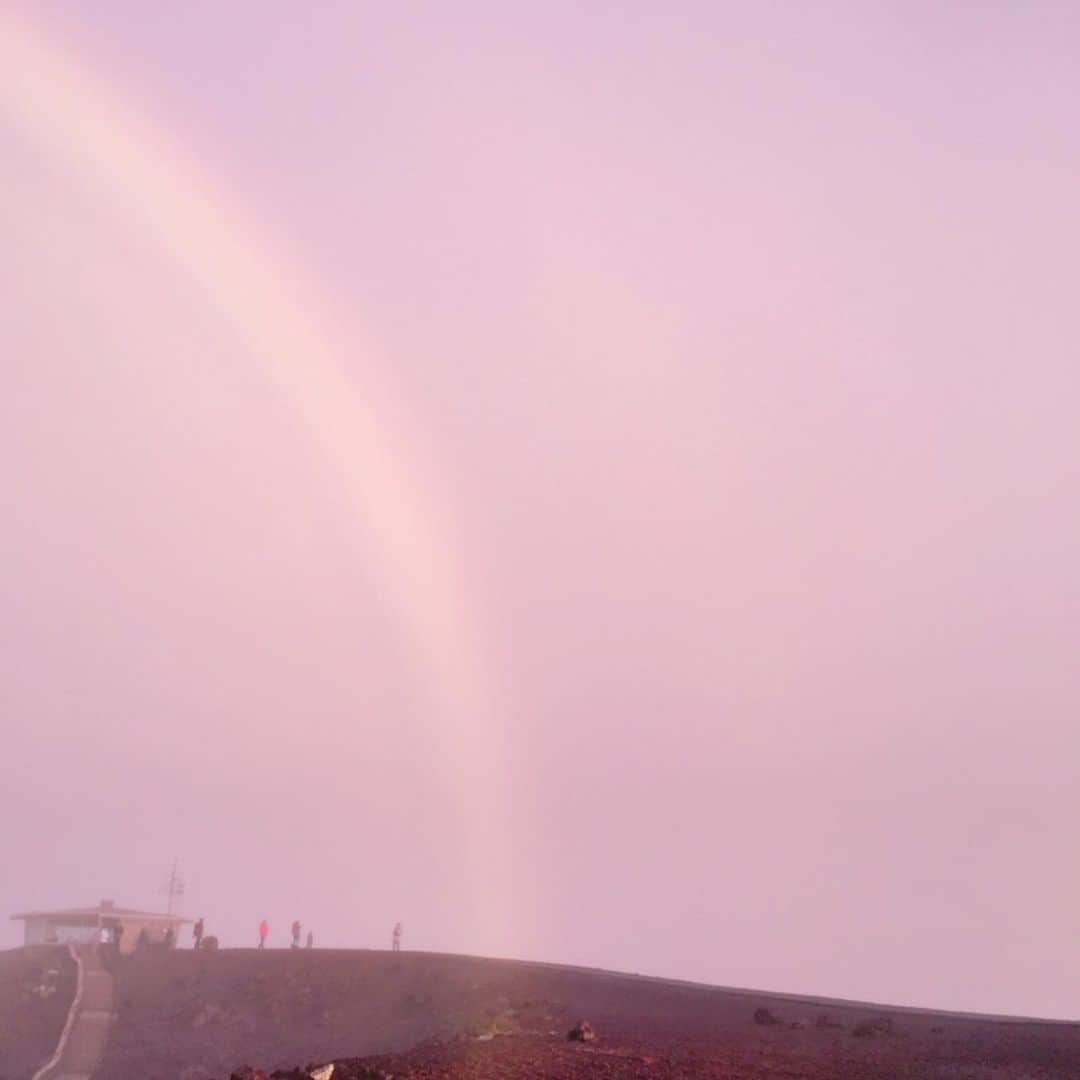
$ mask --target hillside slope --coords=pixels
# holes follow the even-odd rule
[[[64,1025],[75,990],[75,966],[65,948],[19,948],[0,952],[0,1080],[26,1080],[52,1055]]]
[[[896,1077],[1080,1077],[1080,1025],[1021,1022],[782,997],[674,983],[603,972],[429,954],[352,951],[227,951],[211,954],[188,951],[126,958],[116,962],[118,1020],[97,1080],[194,1080],[225,1076],[245,1062],[270,1071],[308,1063],[398,1053],[424,1043],[418,1051],[384,1061],[383,1069],[399,1076],[561,1076]],[[594,1045],[567,1048],[565,1032],[579,1018],[588,1018],[600,1035]]]

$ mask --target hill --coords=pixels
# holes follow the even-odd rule
[[[60,1036],[75,989],[75,968],[66,950],[53,948],[21,948],[0,953],[0,1080],[17,1080],[31,1076],[38,1066],[50,1057]]]
[[[594,970],[434,954],[339,951],[228,950],[216,953],[180,951],[112,959],[117,1016],[97,1080],[224,1080],[244,1064],[300,1078],[307,1063],[337,1062],[335,1080],[378,1077],[446,1078],[592,1077],[667,1080],[674,1077],[881,1079],[898,1077],[991,1080],[1080,1077],[1080,1025],[912,1010],[710,987]],[[17,950],[0,955],[0,1080],[27,1080],[52,1050],[73,992],[72,968],[61,950]],[[589,1020],[597,1039],[569,1044],[565,1034],[580,1019]],[[58,990],[42,997],[48,969]]]
[[[355,951],[278,951],[232,950],[213,954],[189,952],[129,957],[116,964],[118,1020],[97,1080],[199,1080],[226,1076],[245,1062],[270,1072],[315,1063],[381,1056],[379,1060],[349,1066],[358,1076],[370,1067],[395,1076],[529,1076],[920,1077],[989,1079],[1080,1076],[1080,1026],[895,1009],[714,988],[598,971],[444,955]],[[595,1042],[570,1046],[565,1033],[580,1017],[589,1020],[599,1035]]]

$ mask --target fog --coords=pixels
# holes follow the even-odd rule
[[[326,341],[351,394],[333,396],[336,424],[370,412],[383,435],[359,475],[301,401],[313,358],[294,353],[295,389],[274,378],[205,269],[182,257],[184,232],[149,228],[105,142],[96,163],[47,135],[18,79],[0,74],[0,657],[1,914],[99,901],[159,910],[174,858],[187,887],[180,906],[229,946],[254,946],[264,916],[279,947],[295,917],[325,946],[386,948],[400,918],[407,947],[564,961],[727,984],[947,1008],[1076,1017],[1080,878],[1076,853],[1080,614],[1078,439],[1080,80],[1073,53],[1080,20],[1072,5],[654,4],[193,3],[169,8],[103,1],[7,5],[0,35],[26,36],[103,100],[124,102],[115,135],[160,162],[197,161],[177,187],[214,185],[223,244],[258,237],[259,257]],[[418,509],[399,563],[368,485],[393,475]],[[2,919],[0,946],[19,944],[19,924]],[[450,631],[433,633],[416,609],[436,611]]]

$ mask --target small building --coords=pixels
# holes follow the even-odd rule
[[[117,907],[111,900],[103,900],[97,906],[53,911],[34,911],[13,915],[11,919],[24,921],[24,945],[84,943],[102,940],[104,930],[110,940],[115,940],[118,932],[121,953],[132,953],[139,945],[175,946],[181,926],[192,921],[177,915],[155,913]]]

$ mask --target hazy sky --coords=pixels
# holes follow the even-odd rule
[[[434,526],[416,550],[436,550],[465,584],[495,749],[446,750],[468,722],[432,688],[432,654],[394,602],[396,574],[355,513],[348,475],[199,279],[106,181],[26,126],[27,104],[0,78],[0,808],[6,857],[0,912],[99,900],[156,908],[174,855],[189,886],[184,905],[228,945],[251,945],[264,915],[279,946],[297,917],[326,945],[384,946],[401,918],[408,946],[553,959],[732,984],[944,1007],[1079,1016],[1080,388],[1079,16],[1075,4],[799,3],[73,3],[15,4],[46,48],[129,105],[142,133],[190,158],[261,238],[362,401],[383,426]],[[459,809],[465,797],[505,828],[483,895],[460,867],[481,843]]]

